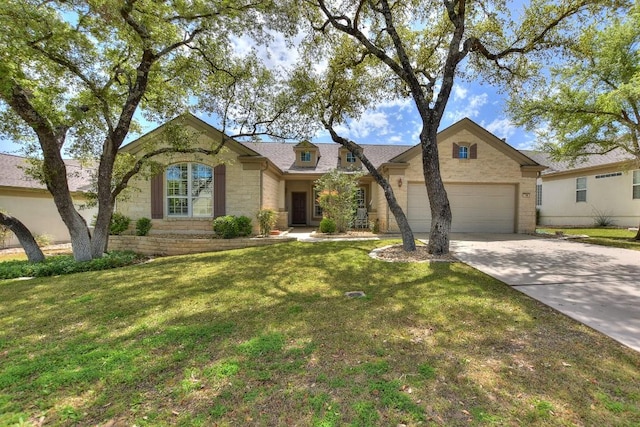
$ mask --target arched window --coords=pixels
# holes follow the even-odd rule
[[[469,147],[462,145],[460,146],[459,147],[459,153],[458,158],[463,159],[468,159],[469,157]]]
[[[168,217],[213,217],[213,169],[208,166],[196,163],[180,163],[169,166],[166,170],[167,212]]]

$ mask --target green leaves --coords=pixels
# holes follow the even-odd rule
[[[605,25],[586,27],[580,37],[565,47],[566,56],[554,64],[548,75],[541,75],[537,83],[513,92],[509,106],[510,113],[519,124],[526,125],[529,130],[537,131],[543,141],[542,148],[558,158],[574,158],[587,154],[610,151],[619,148],[640,160],[640,147],[637,142],[640,136],[640,59],[638,48],[640,41],[640,9],[636,4],[627,16],[615,16]]]

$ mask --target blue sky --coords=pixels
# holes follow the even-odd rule
[[[458,79],[455,84],[442,121],[440,131],[464,117],[468,117],[517,149],[532,149],[535,145],[535,136],[513,125],[504,110],[506,95],[499,93],[497,88],[477,82],[462,81]],[[412,100],[406,99],[380,103],[377,108],[365,112],[359,119],[337,129],[341,135],[361,144],[384,144],[413,145],[417,144],[421,123]],[[238,55],[247,54],[256,48],[268,67],[275,69],[286,69],[296,62],[298,58],[297,52],[280,36],[276,35],[267,47],[257,47],[250,38],[239,38],[234,40],[235,49]],[[20,147],[6,140],[0,140],[0,152],[16,154]],[[313,142],[324,143],[332,142],[327,132],[320,132],[313,138]],[[152,123],[141,120],[143,134],[162,124]],[[218,128],[220,124],[203,114],[198,116]],[[126,141],[135,140],[141,134],[130,134]]]
[[[505,138],[509,144],[518,149],[531,149],[535,144],[535,136],[513,125],[503,109],[506,101],[505,95],[498,93],[497,88],[477,83],[460,82],[455,85],[443,119],[441,130],[467,116],[500,138]],[[338,128],[341,134],[361,144],[388,144],[411,145],[417,144],[421,123],[411,99],[381,104],[377,109],[366,111],[359,120]],[[19,146],[3,139],[0,143],[0,152],[15,154]],[[322,131],[314,138],[314,142],[331,142],[330,137]],[[161,123],[143,122],[144,132],[148,132]],[[202,115],[200,117],[214,126],[218,124]],[[127,139],[131,140],[140,135],[132,135]]]

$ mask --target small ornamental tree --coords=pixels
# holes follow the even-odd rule
[[[358,189],[358,180],[364,175],[360,172],[346,172],[335,169],[324,175],[315,182],[315,189],[318,193],[318,202],[323,211],[323,217],[332,219],[335,223],[337,232],[344,232],[348,230],[355,214],[356,208],[356,197]]]

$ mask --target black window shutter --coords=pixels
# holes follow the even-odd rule
[[[477,159],[477,144],[474,144],[470,146],[470,151],[469,155],[470,159]]]
[[[151,178],[151,219],[163,219],[164,213],[164,207],[163,186],[164,174],[160,173]]]
[[[226,198],[226,165],[218,165],[218,166],[214,168],[214,217],[217,217],[226,215],[226,204],[225,206]]]

